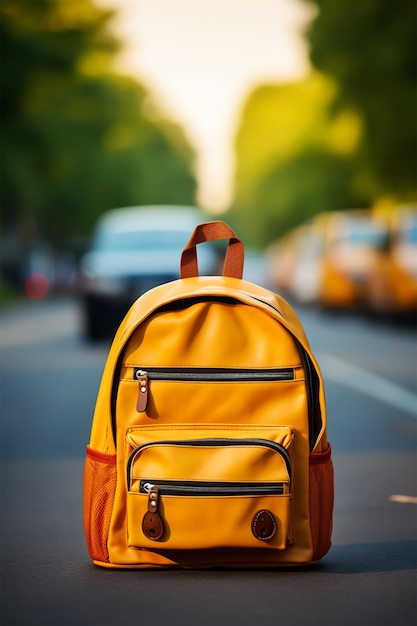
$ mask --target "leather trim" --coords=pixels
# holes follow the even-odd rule
[[[86,450],[86,454],[89,458],[100,462],[105,463],[112,465],[116,465],[116,454],[112,455],[92,449],[88,444]]]
[[[324,452],[318,452],[310,454],[309,461],[310,464],[318,464],[326,462],[331,456],[331,447],[329,443],[327,450]]]

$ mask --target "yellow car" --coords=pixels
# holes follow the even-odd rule
[[[269,256],[274,268],[274,281],[275,285],[286,290],[288,294],[300,302],[308,304],[316,304],[335,309],[351,308],[362,304],[371,278],[375,275],[380,264],[379,251],[387,246],[388,230],[386,221],[376,216],[369,210],[350,210],[337,212],[325,212],[317,215],[311,220],[287,234],[278,244],[271,247]]]
[[[371,278],[377,274],[380,263],[380,252],[386,248],[388,237],[388,227],[386,221],[369,210],[351,210],[318,216],[317,220],[323,232],[323,251],[321,285],[319,299],[324,306],[335,308],[353,308],[366,302],[368,287]]]
[[[385,250],[381,250],[379,260],[379,267],[370,278],[368,286],[367,301],[370,309],[379,313],[412,313],[417,311],[417,206],[398,208],[390,218],[389,240]]]

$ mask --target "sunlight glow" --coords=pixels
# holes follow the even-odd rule
[[[118,14],[113,23],[114,30],[125,46],[118,58],[116,69],[135,76],[148,87],[157,107],[184,127],[188,137],[198,152],[197,173],[200,204],[209,210],[220,211],[226,208],[231,198],[231,183],[233,171],[233,142],[243,102],[252,89],[261,83],[291,81],[305,76],[309,69],[308,55],[303,38],[303,32],[312,16],[312,10],[298,0],[198,0],[96,0],[100,6],[117,9]]]

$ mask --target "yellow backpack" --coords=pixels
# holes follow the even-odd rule
[[[241,279],[244,259],[243,244],[226,223],[214,220],[197,226],[182,253],[180,279],[152,289],[134,303],[121,324],[112,343],[99,390],[86,457],[84,479],[84,527],[89,553],[95,564],[112,568],[191,567],[280,567],[317,562],[328,551],[331,541],[333,498],[333,469],[326,431],[326,411],[322,377],[302,326],[288,302],[270,291]],[[229,239],[222,276],[198,276],[196,248],[199,242]]]

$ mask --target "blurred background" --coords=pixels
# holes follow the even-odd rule
[[[228,220],[249,249],[246,277],[280,290],[301,301],[338,309],[356,307],[383,313],[414,312],[417,305],[416,162],[416,1],[282,0],[230,1],[159,0],[3,0],[0,9],[2,61],[1,86],[2,157],[1,168],[1,302],[19,297],[38,299],[53,293],[78,294],[86,287],[78,268],[98,219],[109,209],[141,205],[198,206],[203,218]]]
[[[2,597],[0,623],[9,625],[105,625],[158,624],[328,624],[356,626],[416,624],[417,437],[416,322],[417,297],[416,0],[2,0],[0,4],[1,88],[0,239],[0,409]],[[82,529],[81,487],[85,447],[111,336],[131,302],[145,290],[178,277],[180,252],[197,221],[226,219],[245,243],[245,278],[276,290],[293,302],[323,373],[336,480],[333,547],[321,568],[297,572],[186,572],[165,572],[162,603],[160,573],[118,577],[89,565]],[[219,248],[203,246],[198,255],[201,273],[219,272]],[[277,601],[277,580],[287,602]]]

